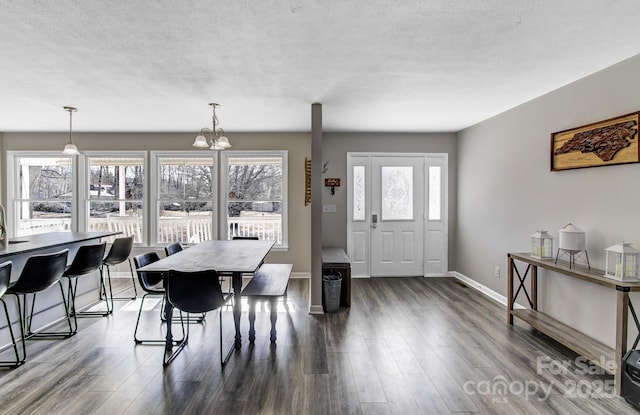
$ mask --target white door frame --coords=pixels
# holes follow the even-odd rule
[[[366,203],[363,220],[354,221],[353,195],[354,183],[353,166],[364,166],[367,178],[370,178],[370,163],[371,157],[391,156],[396,157],[424,157],[425,161],[424,176],[425,189],[424,194],[424,227],[423,231],[424,239],[424,276],[442,276],[447,274],[448,270],[448,153],[379,153],[347,152],[347,159],[347,220],[347,252],[352,262],[352,277],[370,277],[371,209],[369,198],[371,194],[371,184],[369,179],[365,184],[364,189]],[[441,165],[441,217],[439,221],[430,221],[428,217],[429,197],[429,183],[428,170],[433,160],[438,160],[437,165]],[[440,241],[441,252],[439,252],[440,261],[432,262],[433,257],[427,249],[434,244],[428,240],[431,231],[435,222],[440,222],[441,226]]]

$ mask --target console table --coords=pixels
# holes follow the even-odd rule
[[[569,268],[568,263],[557,263],[552,259],[547,260],[543,259],[532,258],[529,253],[508,253],[507,323],[513,325],[514,316],[521,319],[536,329],[600,366],[609,373],[614,374],[615,393],[620,394],[622,358],[627,350],[628,311],[631,311],[635,325],[640,331],[640,326],[634,309],[629,297],[629,291],[640,291],[640,282],[618,281],[604,276],[604,272],[593,268],[589,270],[573,267]],[[538,312],[537,279],[539,267],[574,278],[589,282],[610,289],[616,290],[616,329],[615,348],[610,347],[539,311]],[[525,295],[530,307],[529,309],[513,309],[516,299],[521,290]],[[516,262],[527,264],[523,274],[518,268]],[[615,362],[617,370],[607,367],[606,362]],[[517,286],[514,292],[514,276],[517,276]],[[525,284],[528,275],[530,284],[528,290]],[[635,342],[640,341],[640,333]]]

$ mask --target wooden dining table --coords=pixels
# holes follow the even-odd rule
[[[233,315],[235,327],[235,334],[234,349],[239,350],[241,346],[240,317],[242,308],[240,298],[243,274],[252,274],[256,272],[275,243],[271,240],[208,240],[183,250],[137,270],[143,272],[156,272],[165,274],[172,270],[187,272],[192,272],[208,270],[215,270],[221,275],[231,275],[233,292],[236,297],[233,308]],[[165,349],[169,352],[173,347],[173,340],[171,326],[173,307],[169,301],[165,301],[165,314],[167,322]]]

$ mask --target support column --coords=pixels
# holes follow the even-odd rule
[[[322,299],[322,134],[322,105],[319,103],[313,103],[311,109],[311,137],[312,141],[311,146],[311,270],[310,293],[310,308],[309,312],[312,314],[323,314]]]

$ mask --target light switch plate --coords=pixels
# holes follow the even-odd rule
[[[325,204],[327,205],[323,205],[323,212],[328,213],[335,213],[336,211],[336,205],[334,204]]]

